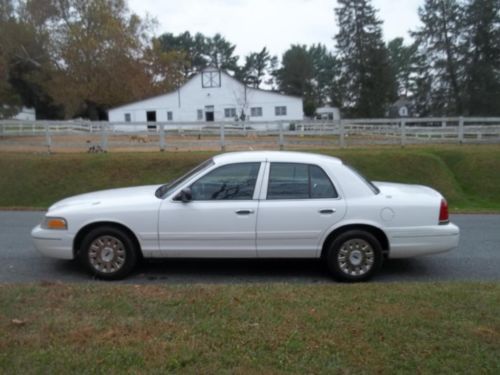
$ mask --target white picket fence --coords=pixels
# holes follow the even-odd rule
[[[19,150],[44,149],[50,152],[61,149],[80,151],[106,151],[127,148],[146,148],[163,150],[178,149],[249,148],[271,148],[275,146],[281,149],[297,147],[341,147],[371,145],[396,145],[451,143],[500,143],[500,118],[480,118],[457,117],[453,118],[362,119],[346,119],[331,121],[308,120],[291,122],[214,122],[176,123],[172,122],[156,123],[123,123],[76,121],[28,121],[6,120],[0,121],[0,150]]]

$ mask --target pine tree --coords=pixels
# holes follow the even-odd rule
[[[313,103],[315,108],[322,106],[326,104],[331,104],[332,100],[331,96],[336,87],[335,83],[339,73],[338,68],[338,62],[331,52],[327,50],[326,46],[321,44],[313,44],[308,51],[313,65],[312,94]]]
[[[398,94],[408,97],[413,96],[416,90],[416,84],[415,79],[417,67],[417,60],[416,51],[417,47],[415,44],[407,45],[404,44],[404,38],[399,37],[390,41],[387,46],[389,53],[389,57],[392,69],[395,75],[398,90]]]
[[[467,27],[466,31],[467,55],[466,84],[466,102],[468,114],[480,116],[500,116],[500,2],[496,0],[469,0],[466,9],[466,21]]]
[[[342,106],[349,115],[360,117],[380,117],[384,115],[387,107],[396,97],[396,87],[393,73],[389,63],[388,52],[382,38],[381,22],[377,17],[376,12],[369,0],[338,0],[339,7],[335,9],[339,31],[335,37],[336,41],[336,47],[341,66],[341,75],[340,86],[343,91]]]
[[[277,63],[277,57],[271,55],[265,46],[260,52],[253,52],[246,56],[244,66],[237,70],[235,77],[244,83],[259,89],[262,83],[268,83],[264,82],[265,76],[271,76]]]
[[[304,113],[308,116],[314,116],[316,109],[321,106],[332,102],[331,98],[338,75],[338,65],[334,56],[328,51],[324,45],[318,44],[314,44],[308,48],[306,45],[292,45],[283,55],[281,68],[276,71],[276,78],[280,91],[286,94],[295,95],[303,97],[304,105]]]
[[[313,63],[310,55],[309,55],[307,46],[303,45],[292,45],[283,55],[281,63],[281,67],[276,73],[279,90],[286,94],[300,96],[309,96],[311,91],[311,81],[313,77]]]
[[[427,69],[421,69],[422,80],[431,82],[431,87],[424,85],[419,88],[427,90],[418,92],[417,96],[430,97],[432,100],[426,100],[430,107],[423,110],[434,115],[460,115],[464,113],[463,97],[464,85],[465,47],[463,42],[464,24],[464,14],[462,4],[456,0],[426,0],[424,6],[419,9],[419,16],[423,25],[412,34],[418,46],[418,53],[422,65],[426,65]],[[423,102],[425,100],[417,99]]]

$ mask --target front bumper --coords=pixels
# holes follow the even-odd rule
[[[60,259],[74,259],[73,246],[73,240],[74,236],[67,233],[67,231],[51,230],[44,229],[39,225],[32,230],[31,234],[34,245],[37,250],[44,255],[47,256]]]
[[[389,258],[405,258],[440,253],[452,250],[458,246],[460,230],[456,225],[449,223],[448,224],[425,227],[405,228],[394,228],[387,230],[390,243]]]

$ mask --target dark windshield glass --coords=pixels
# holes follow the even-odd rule
[[[157,198],[161,198],[166,196],[173,192],[177,187],[194,175],[202,171],[211,167],[214,163],[212,159],[209,159],[194,168],[182,176],[175,180],[158,188],[155,194]]]
[[[353,167],[347,164],[343,164],[348,168],[354,173],[363,181],[367,184],[374,193],[375,194],[379,194],[380,192],[380,190],[369,180],[365,177],[358,171]]]

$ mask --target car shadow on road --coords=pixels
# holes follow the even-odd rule
[[[172,283],[176,284],[217,283],[257,283],[261,282],[272,283],[334,283],[324,263],[319,260],[310,259],[172,259],[143,260],[131,275],[121,282],[126,283]],[[381,272],[372,279],[376,282],[413,281],[427,281],[433,276],[427,260],[422,258],[414,259],[398,259],[385,261]],[[57,279],[63,281],[86,281],[97,280],[86,272],[78,261],[58,261],[54,260],[52,266],[53,273],[58,275]]]
[[[329,282],[331,279],[323,263],[317,260],[305,259],[260,259],[256,260],[240,259],[168,259],[143,262],[134,275],[135,279],[143,279],[153,281],[167,280],[174,282],[205,283],[240,283],[263,282]]]
[[[183,283],[250,283],[255,282],[328,283],[335,282],[331,277],[323,261],[312,259],[260,259],[254,260],[242,259],[238,260],[232,259],[168,259],[143,262],[131,278],[135,281],[139,280],[148,281]],[[373,278],[374,282],[413,281],[427,281],[434,277],[429,259],[421,258],[397,259],[386,260],[380,273]]]

